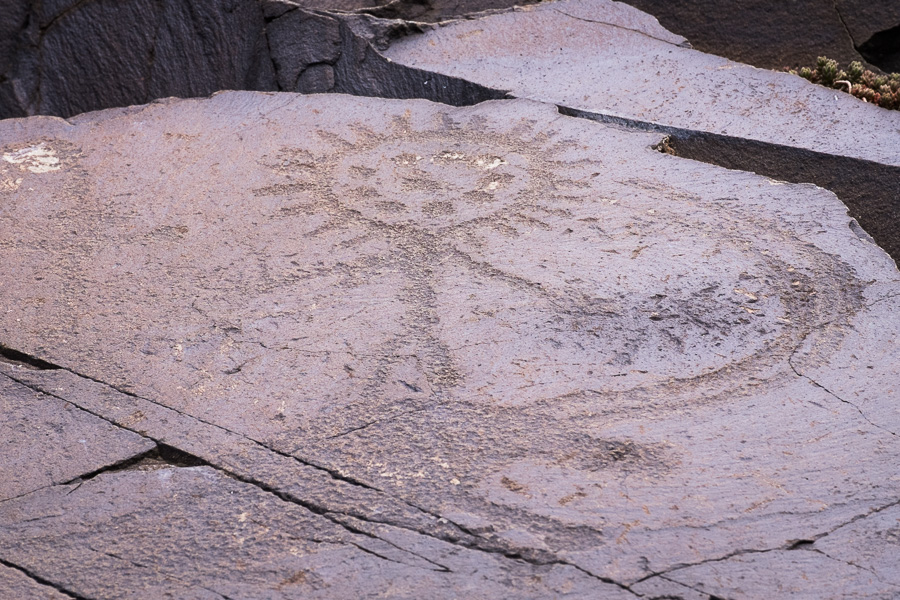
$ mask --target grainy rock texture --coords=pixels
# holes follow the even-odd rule
[[[442,101],[456,97],[455,81],[416,82],[421,76],[397,65],[387,67],[377,52],[369,49],[371,16],[380,18],[378,44],[419,29],[421,23],[468,17],[476,13],[533,4],[535,0],[231,0],[91,0],[6,0],[0,15],[0,118],[47,114],[66,117],[86,111],[148,102],[160,98],[205,96],[222,89],[321,92],[329,91],[403,98],[418,97]],[[900,69],[900,6],[895,2],[808,0],[774,3],[763,0],[735,3],[722,0],[632,0],[627,3],[658,17],[666,28],[686,37],[697,49],[766,68],[813,64],[817,56],[824,54],[845,62],[864,58],[882,69]],[[621,12],[623,4],[609,2],[581,11],[587,19],[608,20],[608,12]]]
[[[417,598],[504,597],[514,590],[523,598],[569,597],[582,598],[596,593],[612,599],[634,597],[618,587],[597,580],[569,565],[535,566],[386,527],[379,538],[353,526],[314,513],[251,484],[241,483],[209,467],[173,468],[164,464],[147,464],[126,472],[104,474],[75,489],[63,485],[34,495],[25,500],[0,506],[0,519],[17,521],[3,534],[6,553],[33,572],[66,582],[65,587],[81,597],[117,599],[125,597],[156,598],[336,598],[395,597]]]
[[[368,42],[399,35],[417,25],[401,21],[379,21],[367,16],[367,12],[386,17],[433,19],[512,4],[506,0],[475,0],[433,3],[295,2],[264,0],[143,0],[71,2],[32,2],[28,0],[9,0],[9,10],[0,11],[0,118],[45,114],[66,117],[92,110],[143,103],[165,97],[198,97],[224,89],[314,92],[337,92],[400,98],[421,97],[460,105],[502,96],[476,86],[410,70],[387,62]],[[341,13],[353,10],[361,14]]]
[[[19,598],[33,600],[66,600],[71,597],[60,592],[51,586],[40,583],[17,569],[8,567],[0,563],[0,587],[7,597],[15,599]]]
[[[900,25],[900,4],[889,0],[793,0],[789,2],[773,2],[766,0],[744,0],[737,2],[718,0],[624,0],[629,4],[657,17],[665,27],[688,38],[694,48],[760,67],[779,70],[786,66],[808,66],[814,64],[818,56],[825,55],[846,63],[856,60],[875,60],[878,67],[883,60],[861,49],[878,33]]]
[[[4,475],[0,479],[0,501],[26,494],[40,488],[70,481],[83,475],[129,459],[153,449],[155,444],[131,432],[125,431],[88,412],[54,396],[40,393],[6,378],[0,378],[0,471]]]
[[[808,598],[891,597],[899,593],[897,521],[900,450],[900,274],[889,257],[860,233],[835,196],[811,185],[789,185],[655,151],[664,136],[560,115],[552,105],[509,99],[460,109],[428,102],[237,92],[58,119],[45,117],[0,122],[0,252],[0,340],[9,362],[0,364],[5,390],[33,389],[29,402],[52,402],[101,417],[156,453],[81,481],[47,487],[0,505],[0,563],[79,598],[119,598],[131,590],[189,598],[414,597],[775,597],[784,590]]]
[[[13,10],[0,17],[3,29],[12,33],[0,50],[7,54],[0,61],[0,117],[48,114],[67,116],[101,108],[143,103],[159,97],[207,95],[221,89],[272,89],[274,75],[267,51],[261,3],[248,0],[177,0],[158,2],[152,0],[23,2],[12,0]]]

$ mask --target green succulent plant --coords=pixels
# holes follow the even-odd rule
[[[900,110],[900,73],[894,73],[887,75],[880,75],[866,68],[858,61],[851,62],[845,71],[841,69],[837,61],[824,57],[818,57],[815,68],[803,67],[797,70],[785,68],[789,73],[805,78],[810,81],[830,88],[839,89],[865,101],[889,109]]]

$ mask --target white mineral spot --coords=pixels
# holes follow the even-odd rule
[[[508,164],[507,162],[498,157],[479,157],[476,161],[476,165],[481,168],[485,170],[492,170],[502,165]]]
[[[0,179],[0,190],[5,190],[14,191],[18,189],[22,182],[22,178],[18,178],[14,179],[3,177],[5,178]]]
[[[3,160],[12,164],[18,165],[21,169],[29,171],[33,173],[45,173],[61,169],[61,167],[53,149],[45,146],[44,143],[24,148],[16,151],[3,154]]]

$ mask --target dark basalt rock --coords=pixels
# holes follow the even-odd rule
[[[467,11],[504,6],[507,2],[471,2],[418,5],[314,2],[299,3],[258,0],[177,0],[170,2],[144,0],[37,3],[15,0],[0,22],[0,119],[40,114],[67,117],[92,110],[145,103],[162,97],[198,97],[224,89],[272,91],[339,92],[395,98],[426,98],[462,106],[504,94],[440,76],[431,76],[387,62],[368,42],[384,45],[386,39],[417,27],[403,22],[381,22],[361,16],[322,13],[322,9],[396,16],[437,19]],[[422,8],[427,14],[409,10],[410,6]]]
[[[298,2],[266,0],[214,0],[157,2],[153,0],[93,0],[88,2],[11,0],[0,17],[0,118],[45,114],[66,117],[91,110],[142,103],[169,96],[196,97],[227,89],[315,92],[333,91],[398,98],[423,98],[460,105],[501,96],[457,82],[429,81],[428,75],[385,64],[379,53],[392,38],[419,30],[413,22],[439,21],[513,6],[511,0],[395,1],[333,0]],[[863,59],[888,70],[897,62],[895,25],[900,24],[900,8],[847,2],[836,5],[824,0],[784,3],[724,3],[719,0],[662,2],[655,0],[635,0],[629,3],[658,17],[665,27],[688,38],[695,48],[770,69],[812,63],[822,53],[844,62]],[[371,15],[388,21],[367,21],[360,16]]]
[[[217,0],[157,2],[150,0],[97,0],[89,2],[34,3],[28,9],[26,25],[18,34],[15,47],[2,62],[9,66],[0,75],[0,117],[51,114],[65,117],[91,110],[142,103],[161,97],[206,95],[221,89],[273,89],[274,79],[267,53],[261,4],[248,0]]]
[[[768,0],[744,0],[737,2],[718,0],[623,0],[629,4],[657,17],[664,27],[686,37],[696,49],[760,67],[774,69],[814,65],[817,57],[825,55],[845,64],[855,60],[867,61],[870,67],[895,70],[872,45],[878,46],[879,34],[895,41],[886,30],[900,25],[900,4],[891,1],[871,2],[864,0],[805,0],[786,2],[772,2]]]
[[[858,48],[860,52],[870,63],[875,65],[887,72],[900,72],[900,24],[895,27],[876,33]]]

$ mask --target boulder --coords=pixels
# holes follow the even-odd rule
[[[425,101],[230,91],[202,100],[175,100],[60,119],[45,117],[0,121],[0,234],[5,268],[0,275],[1,376],[97,416],[157,449],[126,469],[106,468],[87,481],[52,485],[0,504],[0,562],[77,597],[120,597],[125,589],[198,597],[340,597],[374,594],[397,597],[634,597],[641,594],[773,597],[807,574],[798,597],[833,598],[897,593],[893,512],[898,502],[900,273],[888,255],[867,239],[834,195],[812,185],[794,185],[658,152],[666,135],[561,115],[553,104],[502,99],[460,108]]]
[[[392,65],[370,48],[373,21],[391,37],[418,26],[402,21],[379,21],[367,15],[437,20],[461,13],[511,5],[508,0],[367,3],[363,1],[336,1],[296,2],[265,0],[214,0],[158,2],[151,0],[34,3],[16,0],[0,18],[0,119],[40,114],[66,117],[93,110],[139,104],[170,96],[199,97],[224,89],[314,92],[330,91],[389,97],[421,97],[458,104],[472,103],[470,86]]]

